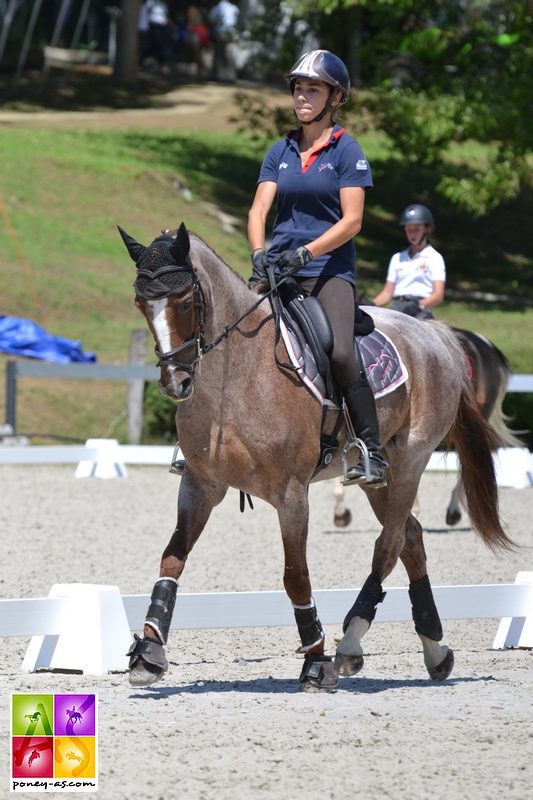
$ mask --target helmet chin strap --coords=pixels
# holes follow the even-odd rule
[[[417,242],[414,243],[410,245],[409,249],[411,253],[416,252],[418,252],[418,249],[424,240],[428,241],[427,240],[427,232],[424,232],[420,237]],[[416,251],[413,249],[416,248]]]

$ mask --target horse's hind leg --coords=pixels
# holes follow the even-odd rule
[[[324,655],[325,636],[313,597],[306,557],[306,549],[309,513],[307,492],[305,488],[298,484],[287,487],[277,509],[280,524],[285,560],[284,575],[283,579],[286,592],[292,603],[296,622],[301,642],[299,652],[306,654],[299,681],[303,691],[332,691],[338,684],[338,675],[330,657]]]
[[[367,496],[376,516],[383,526],[382,531],[375,544],[372,571],[366,580],[358,595],[354,604],[346,616],[343,625],[343,637],[336,648],[335,665],[339,674],[351,676],[356,674],[362,669],[364,662],[364,655],[361,641],[368,631],[374,619],[377,607],[385,595],[382,588],[382,582],[392,569],[397,560],[403,541],[402,513],[407,514],[409,506],[407,503],[403,512],[401,505],[396,506],[394,514],[387,514],[392,488],[391,485],[383,488],[366,492]]]
[[[340,479],[336,479],[334,490],[333,492],[335,500],[334,515],[334,523],[336,527],[344,528],[348,526],[353,518],[350,510],[346,504],[345,497],[345,489]]]
[[[461,479],[459,476],[452,493],[446,514],[446,523],[451,526],[455,525],[461,520],[460,498],[462,495],[462,486]]]
[[[160,576],[154,586],[143,630],[143,639],[137,636],[129,652],[129,681],[134,686],[147,686],[157,681],[169,669],[164,650],[168,637],[178,586],[178,580],[182,573],[189,553],[203,530],[214,506],[222,501],[227,488],[198,482],[186,469],[179,490],[177,525],[162,556],[160,568]]]
[[[453,668],[454,660],[453,651],[446,645],[440,645],[443,635],[441,621],[434,600],[431,586],[427,573],[426,555],[423,543],[421,524],[410,514],[406,524],[405,544],[399,556],[407,571],[410,580],[409,593],[412,606],[412,613],[415,629],[422,643],[425,665],[432,680],[444,680],[449,676]]]

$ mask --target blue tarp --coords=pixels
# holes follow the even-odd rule
[[[98,358],[93,352],[84,353],[80,342],[52,335],[31,320],[9,316],[0,316],[0,351],[10,354],[59,363],[82,362],[95,362]]]

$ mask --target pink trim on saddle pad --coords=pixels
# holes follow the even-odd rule
[[[303,352],[295,333],[285,325],[283,318],[280,318],[280,325],[281,334],[291,363],[297,369],[299,377],[315,397],[322,404],[325,399],[325,387],[324,382],[317,369],[315,360],[308,345],[305,346],[305,351]]]
[[[386,334],[376,329],[370,335],[359,338],[359,346],[370,385],[376,398],[384,396],[394,391],[408,380],[408,372],[394,344]],[[325,399],[325,389],[324,382],[318,371],[315,360],[308,345],[302,350],[299,339],[295,333],[280,319],[280,325],[281,335],[291,362],[298,372],[299,377],[319,402],[324,403]]]

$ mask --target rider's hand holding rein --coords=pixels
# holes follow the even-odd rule
[[[268,255],[264,249],[265,248],[257,248],[251,253],[252,269],[252,274],[248,282],[251,289],[258,287],[262,284],[268,284],[268,278],[267,272],[268,264]]]
[[[304,268],[313,258],[310,252],[306,247],[303,246],[298,248],[284,251],[280,255],[277,260],[277,265],[281,272],[282,276],[289,276]]]

